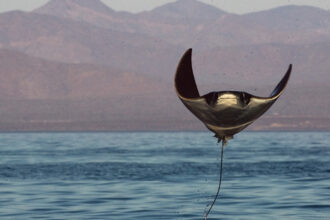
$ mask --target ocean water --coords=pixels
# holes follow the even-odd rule
[[[220,156],[220,146],[210,132],[148,132],[124,133],[0,133],[0,219],[112,219],[119,220],[142,219],[146,220],[171,219],[202,219],[206,206],[212,201],[218,185]],[[315,219],[330,219],[330,133],[324,132],[246,132],[237,135],[225,148],[223,167],[223,180],[220,195],[208,219]]]

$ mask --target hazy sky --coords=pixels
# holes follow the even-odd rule
[[[260,10],[272,8],[278,6],[291,4],[300,5],[307,5],[316,6],[325,9],[330,9],[330,0],[199,0],[201,1],[210,4],[214,5],[226,11],[236,13],[243,13]],[[173,2],[176,0],[101,0],[112,8],[116,10],[122,10],[134,12],[153,9],[153,8],[169,2]],[[0,12],[18,9],[23,10],[31,10],[38,7],[47,2],[47,0],[0,0]]]

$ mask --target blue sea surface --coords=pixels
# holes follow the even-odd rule
[[[121,219],[125,220],[136,219],[150,220],[167,219],[202,219],[207,206],[213,199],[218,186],[220,155],[220,146],[210,132],[122,132],[117,133],[0,133],[0,219],[80,219]],[[246,132],[238,134],[225,148],[223,167],[223,180],[220,195],[208,219],[277,219],[330,219],[330,132]]]

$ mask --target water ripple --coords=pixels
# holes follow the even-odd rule
[[[14,133],[0,134],[0,219],[132,219],[201,219],[206,206],[211,201],[216,190],[219,173],[219,146],[209,133],[199,132],[119,133]],[[239,135],[225,148],[223,181],[220,196],[209,219],[326,219],[330,214],[330,133],[304,132],[247,132]]]

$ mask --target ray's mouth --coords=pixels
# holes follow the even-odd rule
[[[217,105],[218,104],[236,105],[240,105],[243,107],[249,104],[251,97],[251,95],[247,93],[243,92],[212,92],[203,96],[209,106],[213,107]]]

